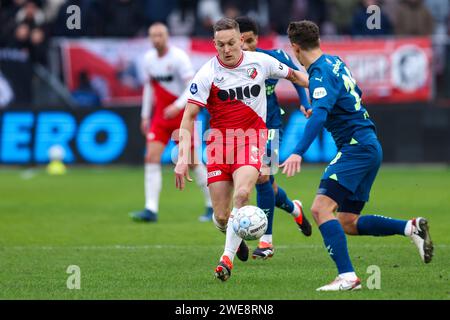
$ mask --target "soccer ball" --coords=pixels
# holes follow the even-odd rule
[[[233,222],[232,224],[234,232],[240,237],[245,240],[255,240],[260,238],[266,232],[268,224],[268,220],[266,215],[263,210],[255,206],[247,205],[239,209],[233,218]]]

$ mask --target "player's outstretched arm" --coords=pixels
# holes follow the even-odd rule
[[[166,107],[163,112],[163,117],[166,119],[171,119],[176,117],[185,107],[186,106],[189,94],[189,86],[190,82],[192,79],[192,77],[189,77],[184,80],[184,83],[186,87],[182,94],[180,95],[176,101]]]
[[[152,106],[152,97],[153,95],[152,88],[148,81],[144,84],[142,103],[141,114],[141,126],[140,124],[141,131],[144,136],[146,136],[148,132],[150,122],[150,118]]]
[[[192,137],[194,126],[194,122],[197,115],[200,111],[200,107],[192,103],[187,103],[184,113],[182,121],[180,126],[179,137],[179,151],[178,160],[176,166],[174,170],[176,178],[176,188],[183,190],[185,185],[185,177],[190,183],[192,180],[190,177],[188,168],[190,156]]]
[[[308,88],[309,84],[309,82],[307,74],[304,73],[297,70],[295,70],[291,69],[291,71],[286,79],[287,79],[305,88]]]
[[[301,166],[302,158],[303,154],[307,151],[309,147],[322,129],[326,120],[328,113],[325,108],[317,108],[306,125],[302,138],[294,150],[294,151],[284,163],[279,166],[283,168],[282,173],[287,175],[287,177],[290,177],[301,171]]]

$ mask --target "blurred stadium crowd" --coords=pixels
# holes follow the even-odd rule
[[[322,38],[347,36],[362,37],[378,37],[429,36],[433,39],[433,63],[437,86],[443,83],[439,78],[450,72],[446,66],[448,48],[450,43],[450,2],[446,0],[279,0],[275,1],[263,0],[126,0],[0,0],[0,93],[0,108],[10,107],[14,105],[29,108],[30,105],[44,107],[49,104],[49,91],[33,84],[29,73],[37,74],[47,83],[54,75],[55,83],[59,81],[62,90],[58,90],[58,86],[53,86],[52,90],[64,95],[64,87],[61,70],[56,70],[51,64],[60,58],[57,53],[52,56],[52,40],[63,38],[73,39],[89,37],[94,38],[125,39],[146,37],[148,26],[154,22],[159,21],[166,23],[172,35],[200,38],[208,38],[212,36],[212,26],[219,18],[226,16],[231,18],[241,15],[248,15],[260,24],[260,34],[264,36],[285,35],[289,21],[307,19],[315,22],[321,27]],[[370,30],[367,26],[368,13],[366,8],[374,4],[381,8],[381,21],[380,28]],[[68,18],[73,11],[67,9],[74,4],[80,8],[81,29],[68,29],[67,24]],[[15,98],[12,104],[5,102],[12,100],[8,96],[8,88],[4,78],[11,83],[20,83],[13,90]],[[83,73],[79,75],[80,87],[90,90],[88,76]],[[88,104],[99,106],[98,97],[94,96]],[[438,93],[447,91],[438,88]]]
[[[145,36],[149,25],[157,20],[167,23],[172,35],[207,37],[211,36],[212,24],[222,16],[233,17],[241,15],[249,15],[259,22],[262,34],[285,34],[289,21],[307,19],[314,21],[320,25],[323,35],[377,36],[384,35],[417,35],[450,34],[450,22],[449,18],[450,6],[448,0],[282,0],[275,1],[261,0],[238,1],[234,0],[76,0],[1,0],[0,5],[0,45],[11,47],[27,48],[30,52],[32,61],[46,64],[46,49],[49,38],[57,36],[70,37],[134,37]],[[366,26],[367,15],[365,9],[370,5],[379,5],[381,9],[381,29],[369,30]],[[71,5],[78,5],[81,10],[81,23],[83,27],[79,30],[70,30],[66,27],[67,9]]]

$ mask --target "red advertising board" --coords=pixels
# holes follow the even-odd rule
[[[390,103],[427,101],[432,98],[432,69],[431,65],[432,53],[431,41],[427,38],[414,38],[362,39],[340,38],[336,40],[322,40],[322,49],[327,53],[339,56],[347,64],[363,93],[363,103]],[[63,41],[62,48],[65,80],[70,90],[77,89],[80,72],[88,73],[92,85],[100,94],[103,104],[107,106],[120,105],[135,105],[141,103],[142,83],[144,78],[141,67],[144,53],[152,47],[147,39],[120,40],[100,39],[84,39]],[[216,54],[213,44],[211,39],[194,39],[182,37],[175,37],[170,40],[172,44],[188,52],[196,69]],[[270,37],[260,39],[260,46],[265,49],[278,48],[283,49],[292,55],[287,37]],[[276,93],[282,101],[297,101],[295,90],[287,81],[281,81]]]

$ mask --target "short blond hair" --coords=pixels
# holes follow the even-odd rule
[[[239,25],[238,22],[233,19],[229,18],[222,18],[216,22],[213,27],[214,33],[220,31],[225,30],[229,30],[234,29],[238,32],[240,33]]]

